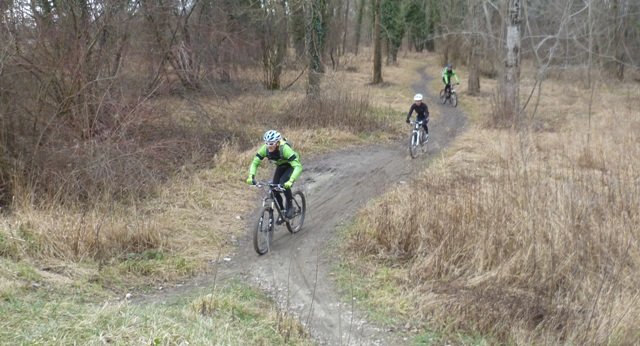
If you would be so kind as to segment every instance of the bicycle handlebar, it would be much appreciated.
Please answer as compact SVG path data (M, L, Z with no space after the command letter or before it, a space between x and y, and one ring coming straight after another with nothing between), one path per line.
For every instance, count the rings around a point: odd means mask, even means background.
M285 191L285 188L279 184L275 184L271 182L265 181L255 181L257 182L253 185L260 188L265 187L269 187L269 188L279 192L281 192Z
M421 125L425 123L429 124L429 120L428 116L425 120L417 121L411 120L410 123L412 125Z

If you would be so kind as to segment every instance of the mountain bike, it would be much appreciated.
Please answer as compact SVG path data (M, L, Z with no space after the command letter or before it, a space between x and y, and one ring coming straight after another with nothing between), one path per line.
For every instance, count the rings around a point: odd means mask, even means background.
M409 149L411 157L413 158L417 157L418 147L422 147L424 152L425 148L426 149L425 145L428 141L428 134L424 131L423 124L424 120L419 121L413 121L409 122L413 125L412 133L411 133Z
M284 192L284 188L278 184L274 184L270 182L255 182L257 187L264 189L265 195L262 201L262 209L253 236L253 240L255 251L260 255L267 253L270 249L270 245L273 239L273 235L276 225L284 223L290 233L294 234L300 231L304 222L306 210L306 199L304 193L298 190L294 192L292 201L293 215L291 218L287 218L284 211L275 198L275 194ZM274 219L275 215L279 219Z
M440 92L440 100L441 104L445 104L447 102L454 107L457 107L458 101L458 96L453 86L452 84L448 93L444 90L447 88L443 88Z

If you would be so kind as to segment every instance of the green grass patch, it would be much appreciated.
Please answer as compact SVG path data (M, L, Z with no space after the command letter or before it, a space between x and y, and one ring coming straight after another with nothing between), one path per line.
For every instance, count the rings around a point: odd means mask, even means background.
M363 263L343 262L334 269L341 290L344 294L346 300L353 299L359 308L364 308L369 318L373 321L387 326L404 325L411 318L408 314L408 307L412 305L410 296L401 291L401 287L394 283L396 279L392 269L383 267L377 268L365 268L363 259Z
M407 282L407 269L402 263L382 261L374 257L356 257L343 249L336 250L343 253L342 260L332 269L341 292L343 301L356 304L356 309L364 312L369 320L385 328L391 329L405 335L411 345L441 345L445 344L466 345L487 345L494 344L491 337L432 327L428 319L420 317L420 312L417 303L418 297L421 293L411 289ZM340 247L336 244L347 244L346 239L356 226L357 220L339 230L337 240L333 246Z
M412 339L411 344L416 346L447 345L474 346L481 346L494 345L498 343L497 341L489 341L485 338L481 336L470 335L457 333L448 333L440 331L423 330L419 335Z
M173 281L190 277L201 271L202 263L198 259L166 254L157 250L148 250L139 254L129 254L126 260L103 267L96 281L107 287L120 291L126 287L135 287L142 290L148 290L154 283L168 281Z
M16 241L11 238L0 231L0 257L15 259L19 259L19 248Z
M306 332L285 313L277 309L269 298L259 291L233 281L215 290L203 290L167 299L158 298L157 302L137 304L126 299L119 299L95 291L96 286L70 286L63 289L26 291L18 297L0 301L0 314L4 316L0 333L0 340L7 344L72 344L95 345L108 343L113 344L165 345L184 344L198 345L211 344L240 345L273 345L277 344L300 345L311 345Z
M337 263L332 270L345 302L356 304L357 308L365 311L368 319L389 328L405 325L411 318L409 314L412 298L410 294L401 291L401 286L396 283L398 277L395 269L388 267L374 267L368 264L376 262L365 258L355 258L345 253L341 261ZM343 244L349 233L355 225L351 223L339 229L336 239L331 246L337 248L336 251L344 251L339 244Z

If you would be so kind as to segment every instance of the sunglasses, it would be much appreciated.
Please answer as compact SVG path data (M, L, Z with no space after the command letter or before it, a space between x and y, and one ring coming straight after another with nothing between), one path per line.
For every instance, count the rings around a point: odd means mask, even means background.
M274 146L278 143L276 142L266 142L264 143L268 146Z

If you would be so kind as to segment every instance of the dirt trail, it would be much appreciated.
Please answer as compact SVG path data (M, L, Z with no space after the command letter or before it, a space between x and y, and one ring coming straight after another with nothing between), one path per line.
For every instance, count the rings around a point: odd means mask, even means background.
M429 125L431 135L426 154L422 154L413 160L408 156L409 126L407 126L407 136L392 145L365 147L340 151L314 159L302 157L304 167L301 184L306 191L308 212L303 229L297 234L291 235L284 226L277 227L271 251L262 257L254 252L249 234L239 242L238 255L218 268L218 280L228 277L239 277L268 291L284 309L298 316L319 345L397 345L405 343L399 336L378 328L373 324L364 320L362 314L358 312L357 302L343 302L332 278L331 269L337 259L331 249L337 227L352 219L356 211L371 199L382 194L386 189L408 180L426 167L431 158L450 142L465 126L465 118L460 110L438 104L437 97L426 91L430 78L420 69L421 80L412 85L414 91L424 93L426 101L431 110L441 106L441 116L431 121ZM189 283L191 287L207 285L212 280L202 278L197 282ZM250 230L255 226L256 217L252 215L248 222ZM408 110L413 95L407 95L407 108L404 112ZM396 121L405 121L402 115Z
M266 256L256 256L249 238L242 242L240 253L229 266L241 271L256 284L266 289L305 324L319 344L334 345L378 345L397 344L402 340L391 340L395 337L365 321L350 303L342 303L333 281L330 271L336 259L329 244L334 238L336 228L353 217L356 211L369 200L380 195L388 188L410 179L411 175L424 169L430 158L447 145L464 126L465 118L460 110L444 106L440 117L430 122L431 137L426 153L413 160L408 156L409 126L407 126L407 136L394 145L384 146L373 146L336 152L320 158L303 160L305 169L302 176L307 194L308 213L303 230L292 236L283 226L275 235L271 250ZM435 96L425 90L430 80L421 68L421 80L412 86L415 92L424 92L430 109L440 107ZM412 95L407 95L407 110L410 104ZM405 121L402 115L397 121Z

